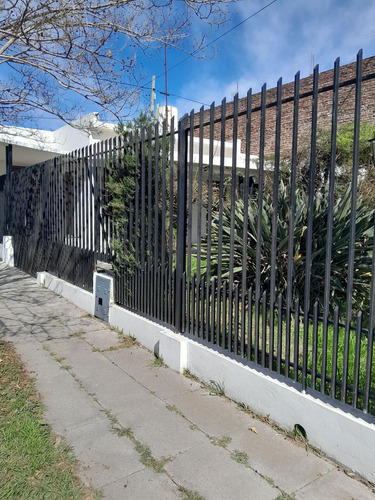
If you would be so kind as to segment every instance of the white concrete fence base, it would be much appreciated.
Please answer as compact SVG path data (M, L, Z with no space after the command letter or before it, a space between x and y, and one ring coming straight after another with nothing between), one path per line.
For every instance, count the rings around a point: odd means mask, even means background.
M10 267L14 267L14 256L13 237L11 236L3 236L3 241L1 254L0 256L4 262L5 263Z
M270 421L291 432L297 424L303 427L310 444L316 447L329 457L368 480L375 483L374 453L375 447L375 419L360 412L311 390L307 393L301 392L298 385L284 378L259 367L255 369L235 359L220 349L198 341L188 336L177 334L169 328L114 305L112 300L109 315L109 324L121 330L124 334L134 336L143 345L163 358L164 362L175 371L182 373L185 368L204 382L216 381L225 391L226 396L237 402L246 404L256 413L263 416L267 415ZM48 273L38 273L38 283L53 290L89 313L94 314L94 295L52 276Z

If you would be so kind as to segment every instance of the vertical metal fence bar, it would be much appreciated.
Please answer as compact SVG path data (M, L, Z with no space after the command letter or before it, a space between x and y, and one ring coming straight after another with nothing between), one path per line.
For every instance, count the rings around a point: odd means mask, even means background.
M173 241L174 243L173 233L174 227L173 229L174 209L173 205L174 203L174 141L175 137L174 116L171 120L170 131L170 153L169 172L170 176L169 181L169 191L170 189L169 198L169 247L168 251L169 261L168 265L169 267L169 283L168 290L169 292L168 299L169 304L168 321L169 324L173 324L172 315L173 313L172 308L172 304L174 304L173 294L172 296L173 286L172 282L173 280L173 272L174 264L173 260L174 254ZM186 247L185 250L186 253Z
M319 306L318 301L315 301L313 309L313 324L312 347L312 357L311 380L311 386L314 390L316 389L317 369L317 362L318 340L318 323L319 319L318 316L319 310Z
M250 88L247 94L246 105L247 105L246 114L245 162L244 192L243 197L244 203L242 244L242 280L241 297L242 303L241 308L241 356L246 355L242 349L245 347L246 326L245 328L246 318L246 309L245 304L246 304L247 278L247 263L248 241L248 221L249 199L249 178L251 142L251 120L252 98L252 92Z
M203 291L201 285L201 250L202 228L202 211L203 205L202 201L203 191L203 134L204 112L204 106L200 108L199 123L198 168L198 177L197 181L198 185L197 200L196 204L197 210L197 225L196 234L197 244L196 263L197 285L197 291L196 293L197 301L196 305L197 309L197 328L198 336L202 335L201 328L201 324L199 320L200 301L202 300L202 295Z
M216 329L216 320L215 316L216 306L216 296L217 292L216 283L216 277L213 277L211 281L211 318L210 316L211 322L210 330L211 332L211 336L210 338L211 342L216 344L218 343L219 329L220 328Z
M194 172L193 156L194 152L194 110L192 110L190 114L189 140L188 145L189 145L189 149L188 153L189 163L188 167L189 171L188 175L189 177L188 200L188 214L187 237L187 264L188 286L190 290L191 285L192 263L192 232L193 210L193 194Z
M145 231L146 203L146 198L145 159L145 129L144 126L141 130L141 156L140 160L141 166L141 176L140 180L141 186L140 214L140 264L142 270L144 269L145 263L146 245L145 247L146 240Z
M309 177L308 209L307 218L306 256L305 275L304 302L304 317L303 340L302 380L302 389L306 390L306 384L308 357L309 318L310 304L311 277L312 255L312 242L313 232L314 210L314 196L316 160L316 146L317 124L318 100L318 86L319 68L318 65L314 68L313 82L312 113L311 136L310 154Z
M210 288L211 267L211 251L212 229L212 215L213 193L213 169L214 147L214 111L215 105L213 102L210 107L209 128L209 152L208 175L207 223L206 241L207 241L206 263L207 289L206 301L207 305L206 316L205 323L206 321L207 332L211 330L211 340L213 343L214 329L214 323L210 321L210 317L215 308L209 308L210 298L213 304L215 301L213 282ZM210 290L211 288L211 296L210 294Z
M176 281L175 302L174 306L176 319L175 324L177 331L182 332L185 318L185 293L184 276L186 268L186 241L187 197L187 141L188 115L186 115L178 122L178 169L177 173L178 177L177 192L177 237L176 260Z
M262 244L262 222L263 202L264 180L264 160L265 154L264 150L265 144L265 133L266 111L266 84L264 84L261 93L261 111L260 134L259 156L258 193L258 204L257 227L257 231L256 238L257 242L256 253L256 269L255 292L255 363L258 364L259 348L259 337L260 333L259 329L260 313L259 309L261 297L261 266Z
M276 371L279 375L281 373L282 351L283 341L282 337L283 325L283 298L281 292L278 297L277 310L277 344L276 367Z
M371 279L370 298L369 315L368 324L367 347L365 378L364 398L363 409L364 413L368 413L370 396L373 365L374 328L375 312L375 210L373 213L373 243L372 247L373 251L372 258Z
M277 95L276 116L275 139L275 157L274 166L273 189L273 203L272 222L271 245L271 263L270 286L270 322L269 345L269 369L272 370L274 346L274 327L275 313L276 281L276 275L277 241L278 211L278 194L279 180L280 158L280 147L281 125L281 115L282 83L282 79L280 78L277 83Z
M227 348L227 302L228 298L227 285L227 281L225 280L223 284L222 299L222 343L221 347L225 349Z
M262 340L261 361L261 366L264 367L266 366L267 346L267 312L267 294L266 289L263 293L262 300Z
M353 150L353 164L352 173L351 196L351 211L350 224L349 245L348 268L346 304L344 349L343 358L342 388L341 397L342 402L346 401L347 378L348 374L347 368L348 364L349 347L351 326L352 304L354 273L354 257L355 251L356 229L357 190L359 166L359 144L360 122L361 100L362 74L362 50L357 54L356 77L355 106L354 125Z
M336 162L337 117L338 115L338 109L339 69L339 58L337 58L334 66L333 89L332 114L331 133L331 147L330 164L329 179L328 198L327 221L326 253L325 268L324 291L323 322L322 354L321 377L321 385L320 389L322 394L325 394L327 362L327 348L328 322L330 306L330 293L331 271L332 242L333 232L334 187Z
M339 308L340 307L336 306L334 311L333 330L332 353L331 377L331 388L330 393L332 398L336 398L336 388L337 366L337 360L338 342L339 320Z
M248 298L247 302L248 306L248 313L247 334L247 357L248 361L251 361L252 357L252 352L253 346L252 341L253 323L252 318L253 320L253 290L251 286L247 294Z
M140 266L140 244L139 240L140 232L140 201L139 197L140 189L140 174L139 170L140 164L140 153L139 132L137 129L135 132L135 139L134 146L135 154L135 165L134 180L135 192L134 223L134 242L135 262L136 270L139 270ZM138 284L138 279L135 279L135 284ZM136 274L137 278L138 278L138 273Z
M299 346L300 324L300 301L298 296L295 302L294 330L294 349L293 372L293 378L296 383L298 381L299 367Z
M229 305L228 316L229 314L228 323L228 347L229 351L232 351L233 336L237 336L238 332L233 332L233 302L234 280L234 250L235 228L236 189L237 187L237 138L238 116L238 94L235 94L233 102L233 113L232 136L232 154L231 177L230 227L230 239L229 262Z
M223 239L223 221L224 199L225 153L225 136L226 114L226 99L224 98L221 105L220 139L220 165L219 188L219 212L218 235L218 257L217 255L218 262L217 285L218 289L217 314L217 321L218 325L223 325L222 318L222 309L224 302L224 294L222 278L222 273L223 257L222 253ZM222 329L222 348L225 344L225 331Z
M362 318L363 314L361 310L360 310L357 315L356 335L355 350L354 367L353 382L352 401L352 405L355 409L357 407L358 399L359 383L360 361L361 342L362 328Z
M159 140L160 142L159 133L159 125L160 124L156 123L154 132L155 136L155 161L154 184L154 260L154 283L155 287L153 293L155 298L154 309L154 313L156 317L158 317L157 298L158 291L157 284L157 277L159 262L159 219L160 215L159 208L160 199L159 186L159 179L160 175L159 168Z
M151 266L152 246L152 228L154 224L152 217L152 205L153 207L152 198L152 151L153 147L152 140L152 127L151 124L148 128L148 136L147 140L148 154L148 160L147 183L147 260L149 267Z
M90 234L89 232L90 237L89 242L89 250L92 251L94 250L94 230L93 226L94 218L94 209L93 205L94 199L93 171L93 155L92 144L89 147L89 180L88 184L89 190L89 228Z
M291 339L291 327L292 311L293 289L294 235L296 201L296 181L297 159L298 126L299 114L300 72L295 75L294 86L293 123L292 148L290 187L290 203L288 229L288 250L287 273L286 309L285 346L285 376L289 377Z

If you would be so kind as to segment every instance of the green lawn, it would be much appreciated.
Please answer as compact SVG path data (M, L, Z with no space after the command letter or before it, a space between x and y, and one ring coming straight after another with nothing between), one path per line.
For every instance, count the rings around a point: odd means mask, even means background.
M52 434L50 428L43 420L43 407L33 381L25 371L20 360L11 344L0 341L0 499L55 500L65 500L83 499L88 500L101 497L98 493L83 486L76 476L77 463L69 449L59 437Z

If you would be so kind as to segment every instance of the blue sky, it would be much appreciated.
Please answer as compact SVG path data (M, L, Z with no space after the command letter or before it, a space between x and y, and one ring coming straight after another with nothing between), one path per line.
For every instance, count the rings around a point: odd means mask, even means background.
M213 101L220 103L223 97L231 100L238 89L241 98L250 87L257 93L265 81L268 88L275 87L279 76L286 83L293 80L296 72L300 69L302 78L310 74L312 53L321 71L332 68L336 57L340 57L341 65L354 61L358 50L363 48L365 57L375 55L375 0L277 0L277 1L230 33L217 41L217 56L210 60L195 60L191 58L168 73L168 91L179 95L209 104ZM245 0L234 4L230 8L233 18L230 25L221 27L218 31L213 31L206 36L211 40L268 4L271 0ZM180 116L194 108L199 109L200 105L171 96L169 102L178 107ZM173 66L174 62L184 58L182 54L172 53L168 59L168 65ZM157 88L165 86L162 77L157 82Z
M215 49L216 57L204 59L192 57L180 64L186 57L186 53L173 49L167 49L168 81L168 92L184 98L169 95L168 103L178 107L180 117L192 109L199 110L202 104L191 102L187 98L209 105L214 100L218 105L225 96L230 101L238 90L240 97L245 96L250 86L254 93L259 91L263 83L267 82L267 88L275 87L278 79L281 75L284 83L291 82L299 69L303 78L311 73L312 54L321 71L332 68L336 57L340 57L341 65L354 61L359 48L364 50L364 57L375 55L375 0L276 0L274 3L223 37L206 50L209 57ZM204 34L208 43L215 39L271 2L273 0L243 0L228 5L228 23L219 27L205 25L201 22L195 22L191 30L195 35ZM160 76L156 81L156 103L165 104L165 97L159 93L164 91L164 50L148 51L148 57L140 55L137 60L143 70L145 87L149 87L152 75ZM140 91L141 96L139 109L134 111L135 116L141 109L149 108L150 92L147 88ZM59 122L48 119L49 128L56 128Z

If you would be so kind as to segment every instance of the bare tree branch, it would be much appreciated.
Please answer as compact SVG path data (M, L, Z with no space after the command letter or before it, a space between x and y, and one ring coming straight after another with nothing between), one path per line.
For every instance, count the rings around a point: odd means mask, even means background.
M11 0L2 0L0 7L0 64L2 68L0 79L0 123L14 119L18 114L38 109L52 113L68 122L77 112L76 107L79 100L74 95L79 96L100 106L117 116L135 103L139 93L136 87L140 78L136 60L138 50L148 53L149 49L156 49L165 43L190 53L198 48L187 35L193 18L197 17L208 23L220 23L225 21L225 4L232 0Z

